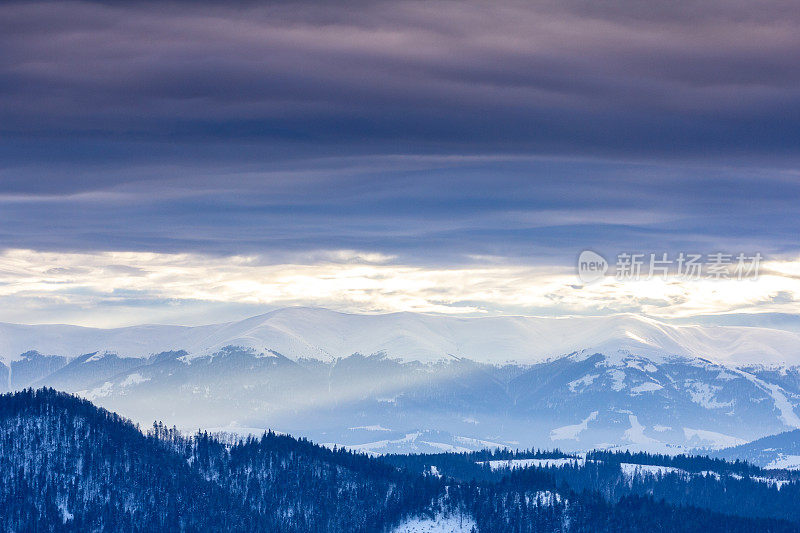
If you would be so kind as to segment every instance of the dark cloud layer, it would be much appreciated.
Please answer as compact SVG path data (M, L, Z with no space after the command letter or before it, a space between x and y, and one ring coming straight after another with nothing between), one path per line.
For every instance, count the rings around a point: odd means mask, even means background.
M356 150L390 149L392 143L423 149L639 153L706 152L786 153L797 145L800 104L797 53L800 48L797 10L789 2L756 6L720 1L698 4L677 2L670 9L648 2L540 4L472 2L246 3L231 7L198 3L10 3L0 10L1 77L3 132L12 138L93 138L131 140L324 143Z
M794 1L617 2L208 2L5 2L0 9L0 247L290 253L325 248L382 250L418 261L456 261L469 254L564 257L585 246L601 248L753 247L777 253L795 253L800 189L796 155L800 140L800 11Z

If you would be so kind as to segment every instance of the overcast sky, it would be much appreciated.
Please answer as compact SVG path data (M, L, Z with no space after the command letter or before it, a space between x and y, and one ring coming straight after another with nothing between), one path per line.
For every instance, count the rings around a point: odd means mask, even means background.
M124 2L5 2L0 5L0 305L0 321L111 325L155 321L185 323L224 320L284 305L322 305L343 310L542 314L636 312L665 317L737 312L797 312L800 251L800 14L796 1L598 2L581 1L525 2ZM671 282L668 286L607 283L584 288L574 275L576 256L587 247L611 258L620 251L763 253L773 275L744 287Z

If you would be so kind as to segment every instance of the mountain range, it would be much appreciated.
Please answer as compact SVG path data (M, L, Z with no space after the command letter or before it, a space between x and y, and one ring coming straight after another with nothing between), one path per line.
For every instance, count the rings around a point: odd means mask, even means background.
M553 318L527 317L492 317L470 318L416 314L354 315L321 309L287 308L236 322L193 327L148 325L113 329L98 329L59 325L0 325L0 381L8 391L43 385L75 393L146 425L157 419L186 430L205 429L239 434L259 432L269 428L373 453L461 451L492 447L558 447L565 450L620 447L674 453L689 449L718 449L742 444L769 435L800 428L800 335L791 331L752 327L675 325L633 315Z
M258 351L276 351L293 360L309 358L327 362L359 353L366 355L385 353L393 359L409 362L433 363L454 358L464 358L487 364L533 364L578 351L609 353L625 350L642 355L699 357L727 364L800 364L800 333L760 327L673 325L631 314L591 317L540 317L508 316L468 318L408 313L376 314L347 314L320 308L285 308L239 321L201 326L145 325L110 329L89 328L65 325L34 325L0 324L0 362L17 361L25 351L60 355L70 359L87 353L110 351L121 357L141 357L165 351L184 350L192 357L211 355L228 346L248 348Z

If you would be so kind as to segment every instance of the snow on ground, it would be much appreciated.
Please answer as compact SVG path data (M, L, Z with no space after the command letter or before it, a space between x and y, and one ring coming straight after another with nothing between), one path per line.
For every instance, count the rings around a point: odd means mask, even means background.
M568 387L571 392L578 392L584 388L592 384L599 376L599 374L589 374L568 383Z
M599 413L598 411L593 411L587 418L583 419L581 423L578 424L565 426L553 429L550 433L550 438L552 441L559 440L577 440L580 433L588 428L588 423L596 419Z
M683 428L685 438L690 441L694 439L700 441L701 445L713 449L719 449L741 445L748 441L732 436L707 430L687 428Z
M673 467L653 465L648 465L625 463L621 463L620 466L622 472L628 480L632 480L635 477L640 477L651 476L658 477L673 473L679 474L690 475L687 471Z
M98 398L106 397L111 394L113 387L113 383L106 381L102 386L89 390L78 391L76 394L80 396L89 401L94 401Z
M343 446L353 451L374 451L375 449L384 448L392 444L399 444L415 442L422 432L407 433L403 438L392 440L387 439L368 443Z
M717 386L695 380L686 380L685 385L692 401L697 404L707 409L725 408L733 406L733 401L725 402L719 402L716 398L716 393L723 389Z
M791 483L787 480L781 480L768 477L756 476L751 476L750 479L754 481L760 482L772 486L776 486L779 491L784 485Z
M468 446L493 449L506 448L508 447L504 444L486 440L460 436L453 436L454 441Z
M625 366L629 368L633 368L647 373L653 373L657 372L658 368L650 362L645 361L638 359L633 358L625 360Z
M768 464L765 468L768 469L783 469L800 470L800 455L785 455L781 454L780 457L774 460Z
M98 352L96 353L85 360L84 359L84 364L86 363L99 361L100 360L104 358L107 354L107 352Z
M358 430L375 431L393 431L380 425L369 425L367 426L360 426L347 428L352 431Z
M471 533L473 529L477 530L477 525L473 519L469 516L449 515L438 514L432 518L419 518L409 519L394 529L392 533Z
M718 480L723 477L719 472L710 471L690 472L686 470L669 466L629 463L620 463L620 469L629 484L636 478L653 477L660 477L671 474L675 474L687 479L694 476L713 477ZM533 459L499 460L484 462L478 462L478 464L488 464L492 470L505 469L559 467L570 465L581 467L586 464L586 458L581 457L577 458ZM762 476L750 476L751 481L773 485L779 490L791 481ZM785 464L791 464L800 466L800 456L787 456ZM554 496L560 502L559 496L550 494L547 498L543 498L543 503L552 504ZM736 479L744 479L740 474L727 474L727 476ZM786 468L780 466L774 467L770 468Z
M792 405L786 397L782 389L777 385L767 383L751 374L739 369L732 369L732 371L744 377L761 388L770 395L773 400L775 407L779 410L781 419L787 427L800 428L800 417L795 413Z
M621 463L620 467L628 482L632 482L635 477L644 477L648 476L659 477L670 474L676 474L686 479L696 476L708 477L710 476L719 480L722 476L718 472L710 471L703 471L694 473L681 469L673 467L656 465L647 465L627 463ZM791 481L761 476L751 476L749 479L756 482L763 483L774 486L779 490ZM734 474L728 474L729 477L736 479L743 479L742 475Z
M28 350L71 357L99 351L112 350L122 357L143 357L163 351L185 349L192 357L210 354L230 345L253 348L258 353L278 352L291 359L312 358L329 361L358 352L366 355L380 353L410 361L433 362L452 359L451 355L490 364L510 362L532 364L575 352L604 354L633 353L658 361L673 356L702 357L733 366L751 363L790 364L800 362L800 333L764 328L727 326L678 326L628 314L610 316L554 318L509 316L471 318L404 313L365 315L339 313L324 309L286 308L235 322L192 327L147 325L113 329L84 328L73 326L0 324L0 359L6 364ZM777 398L781 391L772 391Z
M456 453L462 453L467 452L474 451L474 448L468 448L445 443L441 443L432 441L419 441L423 444L425 444L443 452Z
M546 507L552 506L556 503L562 503L562 498L558 493L554 493L550 491L538 491L531 497L526 494L526 501L530 504L537 506Z
M65 525L69 521L74 520L74 515L69 511L64 503L59 503L58 508L62 518L62 521Z
M454 443L465 444L461 447L457 444L432 441L422 439L423 432L414 432L397 439L386 439L357 444L346 444L327 442L321 445L328 447L338 446L352 451L365 453L373 455L395 452L399 447L408 446L416 447L415 449L425 452L429 452L428 448L444 452L461 453L473 451L484 448L506 448L506 446L488 441L456 436L452 437ZM361 428L349 428L353 429L363 429Z
M279 435L286 435L286 433L263 427L256 427L240 426L235 421L226 426L220 426L204 428L205 431L216 436L220 436L224 440L232 440L245 439L250 436L260 437L265 433L269 431ZM188 432L196 430L189 427L185 428L178 428Z
M124 380L119 383L120 386L123 387L140 384L145 382L150 381L150 378L146 378L138 373L134 373L127 376Z
M795 413L792 405L785 395L781 387L775 384L767 384L762 381L768 390L781 414L782 421L789 427L800 428L800 417Z
M644 431L645 427L639 423L637 415L629 414L628 416L631 427L624 432L623 437L632 443L637 444L652 444L660 442L655 439L645 436Z
M646 382L632 388L631 389L631 393L635 395L647 392L652 392L657 391L663 389L663 386L657 383L653 382Z
M486 462L478 462L478 464L488 464L492 470L505 469L511 469L535 467L561 467L567 465L584 466L586 461L585 458L552 458L550 459L524 459L502 460L494 460Z
M625 388L625 384L624 383L626 375L623 371L616 369L607 371L607 373L612 380L611 388L615 391L619 392Z

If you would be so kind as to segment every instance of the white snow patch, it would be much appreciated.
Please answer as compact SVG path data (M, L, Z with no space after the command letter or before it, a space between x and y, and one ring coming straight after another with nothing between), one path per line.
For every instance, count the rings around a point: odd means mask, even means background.
M552 506L556 503L561 503L562 499L558 493L554 493L550 491L538 491L531 496L526 494L526 499L527 503L539 507L548 507Z
M550 458L546 459L523 459L501 460L494 460L486 462L480 462L477 464L488 464L492 470L509 469L518 469L534 467L552 467L575 466L580 467L584 466L586 462L585 458Z
M459 436L454 436L453 440L459 443L475 447L494 449L497 448L507 448L507 446L503 444L491 441L486 440L467 437Z
M106 382L99 387L89 390L85 390L77 392L78 395L90 401L94 401L98 398L106 397L110 395L113 389L113 384L110 382Z
M658 368L650 362L645 360L635 359L626 359L625 362L626 367L636 369L648 373L654 373L658 371Z
M786 397L781 388L777 385L767 383L751 374L737 369L732 369L737 373L741 375L761 388L771 396L774 402L775 406L779 411L781 420L787 427L800 428L800 417L795 413L792 405Z
M693 402L705 408L710 409L729 407L733 406L733 401L725 402L720 402L716 400L715 396L717 392L721 390L721 387L702 382L695 380L686 380L685 385Z
M791 482L787 480L781 480L767 477L757 476L751 476L750 479L754 481L764 483L770 486L775 486L779 490L785 485Z
M780 454L780 456L768 464L765 468L768 469L779 469L800 470L800 455L788 455Z
M599 374L589 374L568 383L568 386L571 392L578 392L579 387L582 391L582 389L592 384L599 376Z
M646 345L653 345L654 343L650 341L645 339L638 335L630 331L625 331L625 336L636 341Z
M422 443L444 452L455 453L462 453L467 452L474 451L474 448L468 448L445 443L436 442L430 441L419 441Z
M134 373L127 376L119 385L123 387L140 384L145 382L150 381L150 378L146 378L138 373Z
M783 393L783 392L780 386L773 384L766 384L774 400L776 406L779 410L781 414L780 417L784 424L790 427L800 428L800 417L795 413L792 405Z
M657 477L661 477L665 475L675 473L689 475L686 471L678 468L666 466L634 464L628 463L621 463L620 467L624 476L630 481L635 477L644 477L648 476Z
M417 518L409 519L394 529L392 533L470 533L473 529L477 529L477 525L473 518L467 515L445 515L440 513L432 518Z
M633 395L638 395L642 393L648 392L652 392L657 391L663 389L663 386L657 383L653 382L645 382L641 384L630 389Z
M621 463L620 467L624 475L629 482L635 477L644 477L648 476L657 477L661 477L670 474L677 474L686 479L688 479L694 476L713 477L719 480L721 476L719 473L711 471L703 471L692 473L682 469L674 467L657 465L636 464L632 463Z
M652 444L660 442L655 439L645 436L644 431L645 427L639 423L637 415L629 414L628 416L631 427L623 433L623 437L634 444Z
M358 430L375 431L393 431L380 425L368 425L366 426L359 426L347 428L352 431Z
M446 452L459 453L469 452L481 448L506 448L506 446L488 441L463 437L453 437L453 441L469 445L472 447L460 446L454 444L423 440L419 438L422 434L421 432L407 433L404 437L397 439L387 439L358 444L323 443L322 445L331 448L335 445L352 451L366 453L373 455L379 455L386 453L386 449L396 446L406 447L411 444L414 447L421 447L428 446L432 448Z
M660 477L670 474L676 474L686 479L696 476L709 477L713 477L719 480L723 477L718 472L710 471L703 471L694 473L678 468L666 466L654 465L647 465L627 463L621 463L620 467L624 476L625 476L629 483L636 477ZM752 476L749 478L753 481L767 484L775 487L779 490L791 481L759 476ZM726 476L738 480L744 479L741 475L731 473Z
M61 515L62 521L65 525L69 521L74 520L74 515L69 511L64 503L60 503L58 507Z
M95 362L100 360L104 358L107 354L107 352L98 352L86 359L83 363Z
M624 381L626 376L624 372L617 369L606 371L612 380L611 388L615 391L622 391L625 387Z
M669 431L673 428L670 426L666 426L658 424L653 426L653 430L657 432L664 432Z
M707 430L687 428L683 428L685 438L690 441L694 439L701 441L701 445L714 449L720 449L744 444L748 441L737 437L724 434Z
M588 423L596 419L599 413L598 411L593 411L589 416L582 420L582 422L578 424L565 426L553 429L550 433L550 437L551 441L560 440L578 440L579 434L588 428Z

